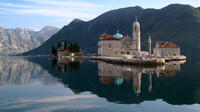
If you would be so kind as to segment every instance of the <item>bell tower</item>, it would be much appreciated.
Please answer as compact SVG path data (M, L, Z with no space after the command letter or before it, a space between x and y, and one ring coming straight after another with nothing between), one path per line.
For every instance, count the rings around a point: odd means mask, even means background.
M150 50L152 49L151 46L152 41L151 40L151 35L149 33L148 45L148 51L150 55L152 51Z
M140 36L141 38L140 29L140 25L137 19L137 17L135 21L133 24L133 32L132 37L133 35L132 39L133 37L133 50L136 52L140 52L141 51L141 47Z

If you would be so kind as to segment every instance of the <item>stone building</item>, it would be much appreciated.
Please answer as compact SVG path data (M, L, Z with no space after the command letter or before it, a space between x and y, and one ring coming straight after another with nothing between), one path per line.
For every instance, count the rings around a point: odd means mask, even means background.
M132 37L127 36L123 36L123 35L119 33L119 30L115 35L111 35L104 33L100 35L98 43L98 55L105 56L116 56L122 54L133 54L141 51L140 32L140 25L138 21L137 22L137 18L136 20L133 24L133 32Z
M57 47L57 54L58 58L63 58L61 57L69 56L70 55L69 50L64 48L64 44L63 41L61 45L58 49Z
M147 57L151 55L148 55L152 53L152 49L151 46L152 42L150 34L149 33L148 46L148 52L142 51L141 50L141 41L140 24L136 19L134 23L133 21L133 26L132 37L126 36L124 36L117 31L118 32L114 35L110 35L106 33L101 34L99 38L98 45L98 55L103 56L107 56L114 57L114 56L118 57L123 54L134 55L134 57ZM156 45L154 49L153 47L153 55L154 57L169 58L169 57L172 58L176 59L177 58L178 60L184 58L182 59L186 59L185 57L181 57L180 52L180 47L174 44L175 43L165 42L156 42Z
M153 54L156 56L164 58L165 57L180 56L180 47L173 43L167 42L156 42L156 45L154 49L153 50Z

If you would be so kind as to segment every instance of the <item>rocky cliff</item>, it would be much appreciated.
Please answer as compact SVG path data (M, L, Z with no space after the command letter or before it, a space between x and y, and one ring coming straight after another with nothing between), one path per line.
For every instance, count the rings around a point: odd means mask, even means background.
M35 48L39 46L52 36L53 34L57 33L59 29L55 27L47 26L42 29L43 30L38 31L34 31L29 29L23 29L19 28L11 29L6 29L2 27L0 27L0 55L14 55L28 51Z

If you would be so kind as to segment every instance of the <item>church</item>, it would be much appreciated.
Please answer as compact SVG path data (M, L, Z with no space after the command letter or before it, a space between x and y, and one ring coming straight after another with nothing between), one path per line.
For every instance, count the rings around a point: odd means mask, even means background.
M151 40L151 36L149 34L148 45L148 52L142 51L141 50L141 37L140 28L140 24L136 19L133 23L132 27L133 25L132 37L126 36L124 36L117 31L118 32L114 35L110 35L106 33L101 34L99 38L98 45L98 55L101 56L108 56L110 57L124 55L130 55L138 57L148 57L149 54L151 54L155 57L167 58L168 57L181 57L180 52L180 47L177 45L173 43L169 42L156 42L156 46L157 47L153 48L153 55L151 45L152 44ZM185 59L185 56L182 58Z
M137 18L133 24L133 28L132 37L126 36L124 36L117 31L118 32L114 35L110 35L106 33L101 34L99 38L98 45L98 55L103 56L117 56L123 54L128 54L132 55L136 53L141 51L141 42L140 37L141 39L140 30L140 25L138 21L137 22Z

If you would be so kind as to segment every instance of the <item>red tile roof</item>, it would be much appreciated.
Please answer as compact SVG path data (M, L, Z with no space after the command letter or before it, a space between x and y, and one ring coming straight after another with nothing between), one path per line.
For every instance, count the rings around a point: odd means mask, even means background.
M69 52L69 50L67 49L65 49L64 52Z
M102 40L120 40L116 38L111 35L107 34L108 33L104 33L100 35L100 38L102 38Z
M167 76L165 77L171 76L175 76L177 72L181 72L178 70L164 70L166 71L162 71L158 74L161 76Z
M124 36L118 39L113 36L106 33L102 33L104 34L101 34L99 38L103 38L100 40L122 40L127 36Z
M162 48L181 48L179 46L173 43L167 42L159 42L155 43L160 46L157 47Z
M104 77L100 77L100 82L103 84L108 84L113 83L114 79L114 77L108 77L102 76Z

